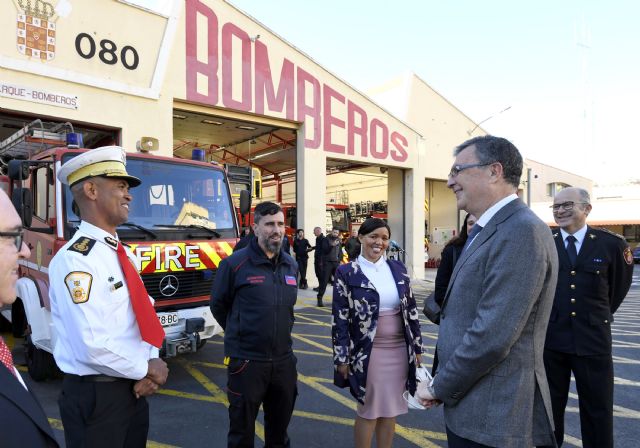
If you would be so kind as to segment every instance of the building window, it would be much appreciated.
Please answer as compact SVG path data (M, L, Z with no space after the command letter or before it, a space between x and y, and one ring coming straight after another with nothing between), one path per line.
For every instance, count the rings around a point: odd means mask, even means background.
M547 184L547 196L554 197L559 192L563 189L572 186L567 184L559 182L553 182L555 183L551 183Z

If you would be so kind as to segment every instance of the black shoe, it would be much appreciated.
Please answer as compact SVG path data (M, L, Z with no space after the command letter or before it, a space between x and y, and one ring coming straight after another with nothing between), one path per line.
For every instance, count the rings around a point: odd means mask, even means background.
M324 306L323 302L321 298L318 298L317 301L317 306L320 307L324 307Z
M313 287L313 291L318 292L319 291L319 287L315 287L314 289Z
M306 290L308 287L306 283L305 283L301 285L300 288L301 289Z

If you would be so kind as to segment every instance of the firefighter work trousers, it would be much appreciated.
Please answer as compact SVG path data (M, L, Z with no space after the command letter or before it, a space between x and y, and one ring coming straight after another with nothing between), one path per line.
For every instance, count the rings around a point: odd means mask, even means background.
M255 422L261 403L264 411L265 448L271 448L290 447L290 442L287 432L287 428L291 419L297 395L297 382L296 359L293 354L286 359L277 361L256 361L231 358L228 367L228 375L227 392L229 403L229 412L230 426L228 436L228 448L245 448L254 447L255 429Z

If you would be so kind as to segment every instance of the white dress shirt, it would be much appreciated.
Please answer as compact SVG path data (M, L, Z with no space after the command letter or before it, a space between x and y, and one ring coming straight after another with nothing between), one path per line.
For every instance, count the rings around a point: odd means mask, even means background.
M380 301L379 308L380 311L398 309L400 305L400 300L395 280L388 265L384 256L381 256L377 262L373 263L365 258L364 256L360 255L357 260L364 274L374 286L379 296Z
M117 240L116 236L86 222L82 222L73 238L55 255L49 267L51 311L53 324L57 335L54 348L54 357L59 368L64 372L79 375L101 374L137 380L146 376L148 369L148 360L158 356L158 349L142 340L130 300L128 289L115 248L104 239ZM85 237L95 241L89 250L84 250L87 245L80 245L81 251L76 251L78 242L82 242ZM128 256L132 258L131 252L126 248Z
M516 199L518 197L515 193L506 197L499 201L484 212L477 220L475 225L480 226L484 228L493 216L501 209L509 203ZM469 243L466 247L470 246L480 232L478 232Z
M576 240L574 244L576 248L576 254L579 254L582 244L586 235L587 229L587 224L573 234ZM567 248L567 238L570 234L561 228L560 231L562 236L565 249Z

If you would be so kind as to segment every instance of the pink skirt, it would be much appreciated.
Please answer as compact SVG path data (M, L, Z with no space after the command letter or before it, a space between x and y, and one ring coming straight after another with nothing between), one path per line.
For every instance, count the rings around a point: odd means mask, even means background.
M399 310L386 310L380 312L370 360L368 366L365 399L365 405L357 404L357 415L366 419L374 419L382 417L391 418L408 412L408 406L402 395L405 390L408 373L408 358L402 319Z

